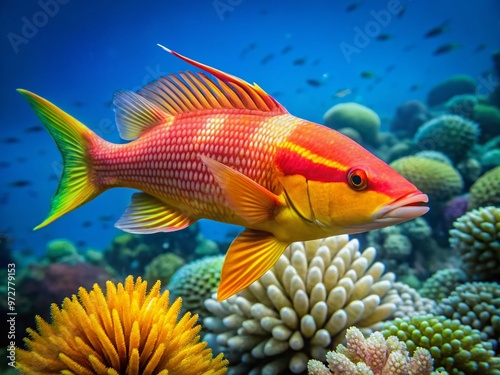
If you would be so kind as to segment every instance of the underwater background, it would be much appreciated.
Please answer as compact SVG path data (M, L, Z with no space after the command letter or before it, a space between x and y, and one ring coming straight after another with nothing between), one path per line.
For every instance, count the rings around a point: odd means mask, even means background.
M36 313L50 321L49 307L78 292L79 285L91 290L93 283L123 282L128 275L145 278L151 286L158 278L184 300L183 309L199 314L203 337L211 342L212 349L224 352L233 373L307 373L303 365L309 359L325 360L326 351L344 339L346 327L356 326L366 333L396 334L413 352L411 340L430 350L435 366L454 374L499 373L500 299L499 277L500 253L500 3L494 0L470 1L391 0L387 1L256 1L244 0L109 2L66 0L4 1L0 4L1 51L0 66L0 241L2 310L8 311L8 264L15 263L17 323L14 342L22 348L26 327L35 327ZM111 100L116 89L136 90L160 76L193 68L159 48L158 43L182 54L262 87L293 115L338 129L383 159L430 197L431 211L423 217L401 225L355 236L359 242L347 242L346 236L286 252L290 265L295 265L294 251L304 252L305 269L316 267L326 275L329 261L336 264L340 252L346 275L352 264L367 264L356 269L352 288L341 282L325 285L324 298L310 282L303 291L276 286L290 301L283 307L273 299L248 290L226 303L204 302L216 288L223 254L241 228L204 220L182 232L144 236L127 235L113 227L126 208L134 191L116 188L39 231L31 230L46 216L62 170L60 152L31 109L15 89L24 88L45 97L110 141L119 143ZM328 298L338 300L339 285L347 291L345 301L335 306ZM314 248L329 248L320 268ZM262 283L264 290L277 282L268 277ZM285 316L292 309L300 324ZM310 309L323 298L326 307ZM175 270L185 265L190 266L171 278ZM410 332L403 319L413 319ZM276 279L281 280L283 272L275 268ZM323 321L318 315L321 308L326 308ZM364 249L374 246L377 256ZM3 336L1 347L11 345ZM301 312L294 305L310 306ZM23 363L30 363L29 355L23 355ZM371 279L368 286L357 281ZM425 332L430 324L436 332Z

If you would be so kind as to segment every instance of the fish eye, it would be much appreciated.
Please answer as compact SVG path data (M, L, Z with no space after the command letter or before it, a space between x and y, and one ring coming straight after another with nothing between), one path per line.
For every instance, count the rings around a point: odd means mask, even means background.
M353 168L348 172L347 179L350 187L353 189L358 191L363 190L367 187L368 183L368 179L367 175L365 171L359 168Z

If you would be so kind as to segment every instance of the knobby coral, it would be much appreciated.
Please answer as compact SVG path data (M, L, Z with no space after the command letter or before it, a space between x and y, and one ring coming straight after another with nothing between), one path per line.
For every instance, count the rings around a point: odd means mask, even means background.
M485 375L498 374L500 369L500 358L496 357L491 343L482 341L480 332L466 325L462 325L459 320L449 319L443 316L428 315L416 315L410 318L398 318L388 323L382 333L385 337L396 336L405 343L410 353L414 353L417 347L428 349L432 356L436 367L440 366L451 374L462 375L470 374Z
M143 375L192 374L225 374L227 362L221 353L213 359L211 350L206 347L206 342L201 342L198 333L201 327L196 324L197 316L187 313L178 321L178 316L182 300L178 299L170 305L168 291L160 294L160 282L155 283L151 290L147 294L147 283L138 278L134 283L133 276L128 276L124 284L106 283L106 295L96 283L91 291L81 288L78 294L64 300L60 309L56 304L51 305L52 321L51 325L38 316L36 320L38 330L28 329L29 338L25 338L26 349L17 349L18 368L25 374L57 374L98 375L139 374Z
M500 166L487 172L478 178L476 182L471 186L470 191L469 209L477 208L483 206L496 205L500 205Z
M477 141L479 134L479 129L477 124L458 115L443 115L425 123L419 128L414 137L415 142L421 149L428 150L438 151L442 152L455 162L462 160Z
M393 315L402 301L395 293L386 301L385 297L392 288L395 276L391 273L384 274L384 264L374 261L376 250L370 247L360 253L358 240L349 241L348 236L336 236L321 240L293 243L284 253L272 269L248 288L225 301L219 303L211 298L204 303L213 316L204 319L204 326L216 336L216 340L231 361L230 373L241 372L247 374L290 372L297 374L306 370L308 358L323 359L330 348L343 339L345 330L354 324L368 333L376 326L382 326L381 322Z
M410 357L405 343L400 341L397 337L391 336L387 339L379 332L373 332L367 340L360 330L355 327L350 327L346 333L346 346L340 344L335 351L329 351L326 356L330 371L320 362L316 360L310 360L308 363L308 375L330 375L334 374L353 375L399 375L403 374L420 375L430 375L433 367L433 360L428 350L421 348L417 348L414 352L412 357Z
M500 207L488 206L473 210L465 214L456 220L453 224L454 228L450 230L450 236L449 241L452 248L457 250L460 256L466 272L477 280L499 280L498 270L500 265Z

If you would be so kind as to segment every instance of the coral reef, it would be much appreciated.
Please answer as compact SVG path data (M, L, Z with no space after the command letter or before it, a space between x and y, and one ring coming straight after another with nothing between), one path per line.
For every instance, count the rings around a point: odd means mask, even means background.
M424 218L417 218L416 219L397 225L370 231L366 236L368 245L376 248L378 252L380 260L399 277L403 277L417 274L420 279L426 278L430 272L441 265L442 261L439 259L442 255L436 242L432 236L433 232L430 226Z
M200 342L199 331L201 327L196 324L197 317L188 313L179 319L179 311L182 302L180 298L170 305L168 291L160 294L160 281L147 292L147 283L138 278L135 282L130 275L123 284L106 283L106 295L96 283L90 292L81 287L78 294L64 300L60 309L55 303L51 307L52 322L48 323L40 317L36 318L38 330L28 329L29 338L24 339L27 349L17 349L17 368L27 375L32 374L42 375L60 373L85 375L100 374L104 375L133 374L210 374L214 375L225 374L227 362L221 354L214 358L204 342Z
M144 275L145 267L157 256L166 252L170 252L182 257L187 260L196 258L196 249L202 251L199 246L203 245L204 238L198 232L198 225L194 224L184 230L166 233L160 233L145 235L141 235L126 233L121 234L115 237L110 245L105 249L104 254L105 260L114 267L117 272L122 275Z
M482 175L470 188L470 196L468 208L469 210L483 206L494 205L500 205L500 167L496 167Z
M352 102L347 103L341 103L334 106L325 113L323 119L324 124L329 127L335 129L346 128L346 127L354 129L360 134L363 141L367 144L374 146L378 146L378 134L380 126L380 118L374 111L360 104Z
M480 281L495 280L500 280L500 275L498 271L500 266L500 207L490 206L486 207L481 207L468 212L456 220L453 225L455 228L450 230L450 247L458 251L464 269L470 277Z
M325 355L329 366L329 370L320 362L316 360L310 360L308 363L308 375L330 375L334 374L353 375L399 375L403 374L422 375L430 375L433 368L433 360L428 350L418 347L410 358L406 345L393 335L386 339L380 332L372 333L367 340L356 327L350 327L346 333L346 346L340 344L335 351L330 351Z
M428 93L427 100L427 104L432 107L437 105L446 103L450 99L457 95L464 94L474 94L476 91L476 84L475 80L471 77L467 75L455 75L433 87Z
M413 137L418 128L425 122L429 120L431 116L425 104L417 100L411 100L399 105L396 110L396 114L390 125L390 130L397 135L404 137Z
M448 268L436 271L432 276L427 279L419 290L421 296L429 298L439 302L443 299L449 296L452 291L459 285L468 281L468 278L464 271L460 269Z
M76 246L70 241L66 239L55 239L48 242L46 249L46 258L51 262L68 262L81 261L81 258L78 253Z
M414 353L417 347L428 349L434 360L434 364L436 368L445 370L452 374L462 375L473 374L479 375L496 374L500 367L500 358L496 357L491 343L482 341L480 331L473 329L469 326L461 324L459 320L449 319L443 316L428 315L418 315L408 318L398 318L391 322L387 323L382 333L384 337L395 336L406 343L410 353Z
M496 283L470 282L458 286L452 291L448 297L441 300L438 307L437 312L449 318L458 319L463 324L479 330L483 333L483 341L491 340L496 350L500 336L500 285Z
M490 105L478 104L475 108L472 119L479 124L481 129L481 140L484 141L491 139L493 137L500 135L500 109Z
M437 161L447 164L451 166L453 165L453 163L448 156L447 156L443 153L439 151L427 150L423 150L414 154L415 157L419 157L426 158Z
M186 264L177 270L172 277L167 287L174 298L181 297L183 301L182 311L188 311L199 314L201 320L210 314L204 305L204 301L212 296L216 291L220 281L220 274L224 258L223 255L208 257Z
M451 166L431 159L413 156L408 156L393 161L390 165L397 171L429 196L430 205L434 206L439 205L460 194L463 188L463 181L461 176L458 171Z
M448 113L458 115L465 118L470 119L473 117L475 107L478 103L478 100L476 96L469 94L465 94L463 95L457 95L453 97L446 102L445 107Z
M479 134L479 129L477 124L460 116L454 115L442 115L423 124L417 131L414 137L414 140L418 147L424 150L439 151L446 154L455 164L465 158L467 154L477 141Z
M437 303L432 299L421 296L417 290L402 282L394 282L392 288L388 292L385 298L386 301L390 301L393 297L398 302L398 310L393 314L394 318L399 318L408 317L430 313L435 313L437 310ZM399 303L399 300L403 301Z
M18 312L31 318L38 313L42 318L47 319L49 315L49 308L51 303L59 303L67 296L77 292L79 287L89 288L95 283L102 285L108 280L115 280L115 276L101 267L87 263L82 262L77 264L57 263L52 263L47 265L41 264L35 264L31 265L19 276L17 287L24 292L19 297L20 301L19 305L22 310Z
M308 358L323 359L330 348L343 339L345 330L353 325L368 333L381 326L381 322L394 315L402 301L395 292L386 301L386 296L391 289L394 281L394 274L384 272L384 264L374 261L376 250L370 247L360 253L358 240L349 241L348 236L336 236L321 240L292 243L269 272L249 287L231 298L219 303L211 298L204 303L213 316L204 319L204 326L216 336L215 340L230 360L230 373L275 373L281 372L299 374L305 371Z
M145 271L144 278L147 282L152 283L156 282L158 279L163 285L167 285L174 273L181 267L185 264L184 259L174 254L170 253L166 253L160 255L156 257L145 267Z

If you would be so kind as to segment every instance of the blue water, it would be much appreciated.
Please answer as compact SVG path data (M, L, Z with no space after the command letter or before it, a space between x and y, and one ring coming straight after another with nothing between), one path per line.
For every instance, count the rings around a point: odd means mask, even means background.
M386 126L399 104L410 99L425 100L426 93L432 86L454 74L463 73L479 78L482 73L491 69L491 53L500 47L500 3L494 0L472 1L360 1L359 7L350 13L345 10L352 1L252 1L248 0L192 1L123 1L119 2L63 0L36 1L3 1L0 5L1 50L0 81L0 140L0 231L12 237L14 250L29 248L42 253L48 240L63 237L97 248L104 248L117 233L112 224L125 210L132 192L123 188L108 191L92 202L39 231L33 233L32 228L41 222L48 211L50 199L57 187L57 181L49 176L59 174L61 158L55 145L46 131L27 133L24 129L41 124L23 98L15 92L15 88L25 88L50 100L111 141L118 142L119 137L114 125L114 113L108 103L116 89L135 89L161 75L189 69L187 64L161 50L156 44L160 43L185 55L259 85L275 97L294 115L318 122L329 107L343 101L357 101L376 110ZM210 238L223 238L229 227L218 223L202 222L202 232ZM423 39L424 33L448 20L449 29L438 37ZM459 43L462 48L434 57L432 52L444 43ZM339 89L352 89L355 93L342 98L331 97ZM373 72L379 79L362 79L359 74L364 71ZM10 183L21 180L30 182L26 187L12 187ZM376 40L379 34L389 34L393 37L386 41ZM322 84L316 88L305 82L315 79ZM405 7L401 18L390 12ZM304 65L293 65L296 59L304 59ZM474 51L479 44L485 44L483 51ZM19 142L7 142L7 138L17 138ZM283 55L283 49L288 46L292 48ZM98 220L107 215L113 220ZM409 90L415 84L417 91Z

